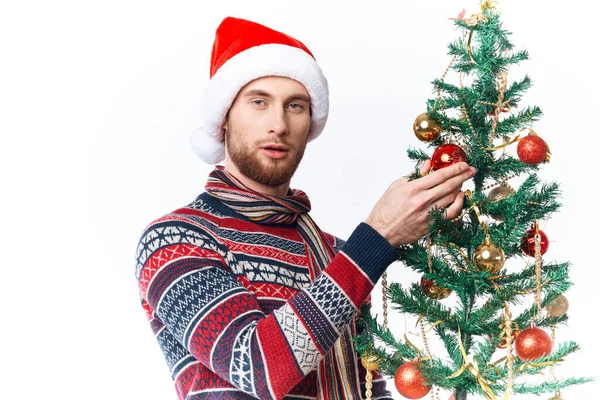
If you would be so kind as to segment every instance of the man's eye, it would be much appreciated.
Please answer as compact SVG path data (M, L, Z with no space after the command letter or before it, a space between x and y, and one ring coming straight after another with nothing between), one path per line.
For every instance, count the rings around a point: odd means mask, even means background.
M258 105L264 105L264 101L262 100L253 100L253 104Z
M288 106L293 109L298 110L302 109L302 105L301 105L297 103L293 103Z

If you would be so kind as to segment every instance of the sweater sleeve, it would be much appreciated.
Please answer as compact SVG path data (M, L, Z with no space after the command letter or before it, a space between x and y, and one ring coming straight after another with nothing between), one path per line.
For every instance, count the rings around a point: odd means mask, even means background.
M168 220L149 225L138 244L138 277L141 295L179 343L199 361L218 375L249 395L263 399L281 399L305 376L317 367L318 363L339 337L344 326L349 323L369 294L385 269L396 260L396 251L384 238L366 223L360 224L320 276L268 316L263 313L255 296L238 281L227 264L226 256L211 233L196 225L180 220Z

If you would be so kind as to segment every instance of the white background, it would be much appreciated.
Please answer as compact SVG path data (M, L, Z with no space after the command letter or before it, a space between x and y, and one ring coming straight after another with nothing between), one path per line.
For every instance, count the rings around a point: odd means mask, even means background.
M307 191L313 204L312 215L323 229L344 238L363 220L390 183L414 168L404 152L409 145L431 151L413 136L412 123L432 94L431 80L441 75L448 63L447 44L458 36L450 19L466 7L469 15L478 9L478 0L438 0L402 2L248 1L199 2L103 1L3 2L0 11L0 145L2 273L0 279L0 325L1 345L0 399L176 399L167 367L139 304L134 269L136 243L143 229L151 220L184 205L201 192L211 167L197 159L188 144L188 133L199 124L199 98L208 80L210 51L216 27L225 15L252 19L299 38L312 50L330 82L332 111L324 134L310 145L291 186ZM582 348L557 369L557 376L597 376L599 349L596 328L598 305L598 218L597 213L598 119L597 32L597 3L589 1L556 2L501 0L502 19L516 47L528 49L531 59L511 71L511 80L528 72L534 83L520 105L539 105L546 114L533 128L549 142L553 162L542 167L541 178L561 183L564 207L542 224L551 241L545 260L571 261L574 287L567 292L570 303L570 323L557 331L558 340L576 340ZM565 399L597 398L597 382L564 391ZM390 279L407 285L418 277L398 262L390 268ZM400 335L414 330L415 320L394 314L390 325ZM381 314L380 284L374 294L376 310ZM457 85L456 74L446 78Z

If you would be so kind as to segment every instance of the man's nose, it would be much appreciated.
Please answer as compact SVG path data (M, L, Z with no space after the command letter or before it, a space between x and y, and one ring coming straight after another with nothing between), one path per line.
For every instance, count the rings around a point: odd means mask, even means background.
M273 108L270 114L270 118L268 124L268 128L269 134L277 135L280 136L285 134L288 132L288 128L284 110L278 107L277 108Z

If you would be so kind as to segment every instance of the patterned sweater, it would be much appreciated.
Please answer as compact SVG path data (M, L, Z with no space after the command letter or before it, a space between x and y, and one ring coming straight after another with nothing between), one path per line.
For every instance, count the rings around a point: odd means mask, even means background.
M202 193L191 203L151 222L144 230L138 244L136 272L143 307L171 372L179 399L317 399L316 367L338 338L342 327L348 324L368 297L375 284L385 270L396 258L396 252L388 242L366 223L359 224L346 242L325 232L327 239L337 252L330 265L311 284L308 269L307 251L295 225L256 224L206 193ZM392 399L382 376L375 371L373 382L373 399ZM363 397L365 392L365 370L357 358L357 369Z

